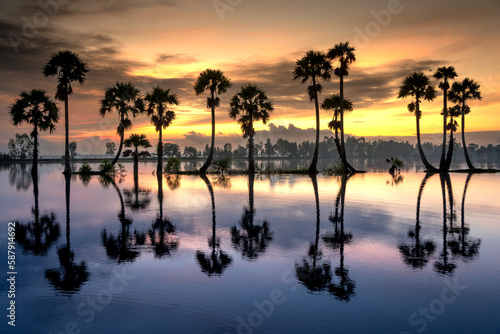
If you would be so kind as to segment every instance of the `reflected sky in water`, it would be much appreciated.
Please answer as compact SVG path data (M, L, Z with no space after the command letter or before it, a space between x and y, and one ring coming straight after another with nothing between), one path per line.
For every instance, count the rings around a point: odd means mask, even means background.
M499 216L500 174L451 174L449 178L419 173L405 173L395 179L387 173L371 173L355 175L347 179L319 175L316 180L300 175L257 176L253 182L245 175L219 179L210 175L207 180L194 176L163 176L159 179L151 173L151 165L141 164L139 176L134 178L132 165L125 164L129 174L117 180L104 180L96 176L86 180L74 176L69 180L70 200L66 207L66 182L59 164L41 164L36 190L27 168L25 178L20 166L15 166L16 176L7 168L0 170L0 207L2 214L2 253L5 257L7 222L18 221L17 267L17 333L65 333L65 326L76 326L84 333L305 333L359 332L388 333L416 333L423 328L430 333L496 333L500 325L497 315L500 305ZM3 282L0 293L6 295L6 286Z

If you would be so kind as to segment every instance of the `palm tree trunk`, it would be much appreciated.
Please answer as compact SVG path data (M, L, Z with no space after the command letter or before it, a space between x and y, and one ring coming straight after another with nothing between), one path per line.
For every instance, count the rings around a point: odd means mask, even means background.
M163 169L163 153L162 134L162 128L160 125L159 133L158 152L157 170L157 174L161 174Z
M451 165L454 148L454 143L453 132L453 128L450 132L450 137L447 155L446 157L445 170L446 171L448 171L449 170ZM454 121L452 120L451 120L452 122Z
M69 112L67 88L67 83L65 86L65 94L66 92L65 101L65 168L63 173L66 174L70 174L71 172L70 162L69 145Z
M316 88L316 80L314 76L313 76L312 80L314 95L315 106L316 116L316 136L315 147L313 157L311 164L309 168L309 173L312 174L316 174L317 172L317 166L319 147L319 140L320 122L319 105L318 100L318 96Z
M249 173L255 173L254 153L254 148L253 129L253 119L250 120L250 125L252 133L250 134L249 139L249 144L248 161L248 165Z
M349 172L353 173L357 171L351 166L347 160L346 155L345 147L344 128L344 107L343 78L343 73L341 73L340 78L340 103L341 109L340 114L341 122L340 120L341 126L341 159L345 169Z
M463 112L464 108L462 108L462 127L461 131L462 135L462 142L465 158L469 169L475 169L475 168L471 162L467 151L467 148L465 140L465 113Z
M66 210L66 239L68 255L69 259L71 257L70 242L70 178L71 178L70 174L65 174L65 190Z
M139 155L138 148L136 145L135 150L135 151L133 155L134 173L134 181L137 175L137 179L138 177L138 169Z
M215 134L215 113L214 94L214 90L212 90L211 93L211 99L212 103L211 110L212 130L211 143L210 151L206 161L203 166L199 170L201 174L206 174L206 172L210 165L212 161L214 152Z
M318 252L319 244L320 221L320 212L319 197L317 179L316 174L312 174L310 175L313 185L314 193L315 197L316 215L316 231L315 238L314 251L313 264L313 268L316 268L316 264Z
M443 141L441 155L440 161L440 165L439 169L442 171L448 171L449 167L450 166L447 167L446 159L445 158L447 130L446 129L446 124L448 115L447 104L447 89L444 89L443 116ZM453 132L453 130L450 131Z
M119 158L121 154L122 149L124 140L124 132L125 130L123 126L124 118L123 114L122 113L120 126L122 127L120 131L120 141L118 151L115 157L112 162L112 165L115 165Z
M37 175L38 161L38 128L36 122L35 124L33 133L34 141L33 157L32 168L31 173L33 177L36 175Z
M338 127L336 125L338 121L338 117L336 114L334 119L335 123L335 142L336 148L340 158L341 158L341 150L340 141L338 135Z
M427 160L423 151L421 143L420 134L420 126L419 117L420 111L419 109L418 96L417 99L416 114L415 112L416 118L417 138L417 145L419 154L422 161L427 171L434 171L436 170Z

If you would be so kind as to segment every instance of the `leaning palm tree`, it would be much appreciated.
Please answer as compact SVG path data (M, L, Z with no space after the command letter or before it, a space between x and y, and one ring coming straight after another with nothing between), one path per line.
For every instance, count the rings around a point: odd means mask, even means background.
M207 99L207 108L211 108L212 129L211 144L209 153L206 161L200 169L200 174L205 174L213 159L215 136L215 108L220 105L219 95L225 93L231 86L230 79L224 76L224 73L219 70L207 69L201 73L194 84L194 90L197 96L206 91L210 91L210 95Z
M439 83L439 87L443 92L443 140L441 156L440 161L440 165L439 169L442 171L446 171L450 168L446 164L446 160L445 156L446 146L448 109L447 105L448 95L448 89L450 88L449 79L454 79L457 75L454 66L450 66L448 67L439 67L433 75L434 78L443 80Z
M248 84L241 88L241 91L233 96L230 103L230 108L229 116L235 120L237 116L241 116L237 121L242 130L244 139L248 138L248 166L250 174L255 172L254 159L254 144L253 137L255 133L253 122L261 120L265 125L270 118L270 114L274 109L273 104L268 98L264 90L256 85Z
M86 74L88 71L87 64L81 61L78 55L68 50L64 50L53 54L43 69L43 74L45 77L57 75L58 84L55 99L65 102L65 166L64 173L67 174L71 173L69 147L69 115L68 98L73 92L71 84L72 82L76 81L83 85L86 79Z
M332 67L330 62L329 62L325 53L311 50L307 52L305 56L296 61L295 67L293 72L294 76L294 79L301 79L302 84L307 82L310 84L307 89L310 100L315 102L316 118L316 139L314 153L309 169L309 173L313 174L317 173L317 165L319 146L320 117L319 110L318 94L322 92L322 87L318 82L321 80L329 81L331 78Z
M341 102L341 98L339 94L334 94L325 98L321 106L322 109L329 111L333 113L333 119L328 123L328 127L335 132L335 142L337 151L340 157L342 156L341 151L341 145L339 140L338 133L341 128L340 116L342 109L341 109L342 105L345 112L350 112L353 110L353 106L352 102L348 99L344 99L342 104Z
M138 166L139 158L144 157L149 157L150 153L147 151L139 151L139 147L146 148L152 147L149 141L144 134L139 135L137 134L131 134L129 138L124 141L124 146L127 148L134 148L123 151L123 157L131 156L133 157L134 169L134 176L138 170Z
M156 126L156 130L159 134L158 151L157 173L161 174L163 167L163 152L162 133L162 129L166 129L176 117L174 111L168 110L168 105L178 105L179 102L176 94L171 94L169 89L165 90L157 86L153 88L152 92L148 93L145 98L148 103L148 107L146 111L148 115L151 119L151 123Z
M416 115L417 144L418 150L422 161L428 171L434 171L437 169L428 162L422 148L420 136L420 119L422 115L420 108L420 104L422 100L432 101L435 97L435 87L430 82L429 78L421 72L414 72L405 78L402 86L401 86L398 94L398 98L404 98L411 96L416 100L408 105L408 110Z
M100 103L100 110L99 112L102 117L114 110L116 110L120 118L119 124L117 128L117 132L120 136L120 142L117 154L111 163L115 165L121 153L123 146L125 130L132 128L132 123L129 117L129 112L134 117L143 112L144 112L144 102L140 95L140 91L133 84L129 83L117 82L114 86L106 88L104 98Z
M461 118L462 144L466 161L469 169L475 169L469 157L465 140L465 115L471 112L470 108L467 104L469 100L481 100L482 98L480 91L480 85L473 80L466 77L462 82L454 82L449 93L449 100L461 106Z
M345 167L348 171L352 172L356 171L348 162L346 157L344 135L344 82L343 80L345 76L348 76L349 65L356 61L356 58L354 54L355 48L349 45L349 41L344 43L339 43L329 50L327 54L327 58L335 61L336 59L338 62L338 67L334 71L335 75L340 78L340 121L341 143L341 159Z
M38 137L39 131L45 131L49 130L51 134L55 129L55 125L59 119L59 110L56 105L46 94L47 93L43 90L34 89L28 92L24 91L20 93L20 97L16 99L10 107L9 113L11 117L12 123L15 127L23 123L27 123L33 125L33 130L31 133L34 143L33 152L33 156L32 175L35 175L37 171L38 155Z

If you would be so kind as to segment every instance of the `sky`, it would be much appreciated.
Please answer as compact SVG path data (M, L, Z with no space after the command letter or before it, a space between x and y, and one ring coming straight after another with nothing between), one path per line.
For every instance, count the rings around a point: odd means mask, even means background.
M471 103L472 112L466 118L466 129L478 144L500 144L500 63L497 58L500 50L500 0L465 1L389 0L312 0L308 1L272 0L146 0L142 1L94 0L3 0L0 9L0 152L7 152L7 142L18 132L31 132L30 126L12 127L8 113L9 107L22 90L44 89L53 97L57 85L55 78L44 78L41 69L54 52L68 49L78 54L90 70L84 85L73 84L74 94L70 96L70 140L78 141L80 154L104 154L104 143L120 141L115 131L119 120L116 112L100 118L98 111L105 89L118 81L131 82L145 94L157 85L178 95L180 105L170 108L176 112L176 119L163 134L164 141L203 148L209 142L211 117L206 105L206 96L194 95L193 85L199 73L208 68L220 69L232 81L233 87L223 96L216 114L216 145L244 143L239 126L228 115L230 98L246 83L255 83L262 87L274 103L275 109L268 124L256 124L257 140L285 138L293 141L314 140L315 114L313 105L306 94L306 85L292 79L295 62L309 50L326 51L337 43L348 41L356 48L356 60L345 82L345 96L353 101L354 111L346 116L345 132L366 139L415 136L415 117L405 108L410 101L397 99L397 92L405 76L419 70L430 76L439 66L455 66L459 80L469 76L481 85L482 101ZM442 127L442 93L438 92L437 99L422 104L421 131L438 144ZM54 134L42 133L40 151L44 154L62 154L64 137L64 104L60 102L61 119ZM155 144L158 136L146 115L133 119L133 128L125 134L144 133ZM320 100L339 91L339 79L333 75L331 82L325 82ZM332 116L321 110L321 135L332 135L327 126Z

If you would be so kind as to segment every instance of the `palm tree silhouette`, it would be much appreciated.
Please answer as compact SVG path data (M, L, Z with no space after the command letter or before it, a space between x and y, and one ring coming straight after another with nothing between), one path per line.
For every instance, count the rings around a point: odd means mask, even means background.
M434 263L434 267L435 271L441 274L446 275L453 273L453 272L456 267L454 263L449 260L448 243L447 236L448 238L448 227L447 220L449 216L450 222L450 230L453 229L453 220L455 219L455 215L453 209L453 197L450 177L448 173L440 173L440 180L442 192L443 210L443 225L442 229L443 233L443 248L439 255L440 255L440 259ZM446 212L446 193L445 188L449 189L448 190L450 206L450 215L448 216Z
M344 112L350 112L353 110L353 106L352 102L348 99L344 99L342 104L340 95L334 94L325 98L321 106L322 109L329 111L333 113L333 119L329 122L328 127L335 132L335 142L337 151L340 157L341 156L342 148L338 135L339 129L341 129L341 123L339 117L342 111L342 106Z
M231 227L231 238L233 247L241 253L243 258L250 260L254 260L264 253L273 238L273 232L270 230L269 223L264 219L262 226L254 224L255 209L254 206L254 182L255 174L249 172L248 177L249 199L249 206L244 206L242 216L239 222L240 229L236 226Z
M55 129L55 125L59 119L59 110L56 105L46 94L47 93L43 90L34 89L30 91L22 91L19 98L14 101L10 108L9 112L13 126L17 126L26 123L33 125L33 130L31 133L34 143L33 150L33 156L32 175L36 174L38 163L38 139L39 131L49 131L51 134Z
M225 93L231 87L231 83L229 79L225 77L223 72L219 70L207 69L205 71L201 72L194 84L194 89L196 96L208 91L211 93L207 99L207 108L211 108L212 131L210 151L206 161L200 169L200 174L205 174L213 159L215 138L215 108L220 105L219 95Z
M446 124L446 129L450 131L450 137L448 147L448 151L446 156L445 167L445 171L449 170L452 160L455 143L453 134L457 131L458 124L455 118L460 116L461 114L460 106L456 105L450 108L449 107L447 113L450 119L447 125Z
M64 50L53 54L43 69L43 75L46 77L53 76L57 76L58 85L55 96L56 100L64 101L65 105L65 166L64 173L66 174L71 173L69 146L69 113L68 98L73 92L71 83L76 81L82 84L85 82L88 71L87 64L81 61L78 55L68 50Z
M139 135L137 134L131 134L129 138L124 141L124 146L127 148L134 148L132 149L126 150L122 153L124 157L133 156L134 172L134 177L138 170L138 166L139 158L145 157L149 157L150 153L147 151L139 151L139 147L146 148L152 147L149 141L144 134Z
M157 155L158 153L157 173L161 174L163 170L163 153L162 130L167 128L175 118L175 112L167 109L169 105L178 105L179 103L177 95L170 93L170 89L165 90L157 86L153 88L152 92L148 93L144 99L148 104L146 111L148 115L151 119L151 123L156 126L156 130L159 134L158 148Z
M457 234L457 238L449 241L448 244L452 253L461 257L464 261L468 261L475 258L479 254L479 250L481 239L473 238L469 237L468 235L470 231L469 227L465 223L465 202L467 190L473 173L469 173L466 180L462 197L461 210L461 227L450 231L452 234Z
M118 113L120 120L119 124L117 128L117 132L120 136L120 141L118 151L112 162L114 166L119 158L123 147L125 130L132 128L132 123L129 117L129 112L134 119L139 114L144 112L144 101L140 96L140 92L133 84L129 83L117 82L114 86L106 88L104 100L101 100L99 113L103 117L114 110Z
M255 132L252 122L261 120L265 125L270 118L270 114L274 109L273 104L268 98L264 90L256 85L248 84L241 88L241 91L233 96L230 103L230 110L229 115L233 120L240 116L240 117L237 121L242 130L244 139L248 138L248 168L250 173L255 173L254 152L254 141L253 139Z
M344 43L339 43L329 50L327 54L327 58L333 60L333 61L338 60L338 67L334 71L335 75L340 78L340 121L341 143L341 159L343 163L345 168L350 172L357 172L348 162L346 156L345 148L344 131L344 77L349 75L348 69L350 64L354 63L356 60L355 53L354 55L355 48L349 45L349 41Z
M469 100L481 100L482 98L480 91L480 85L473 80L466 77L463 81L459 82L454 82L449 93L449 99L453 102L460 106L461 110L462 140L462 144L466 161L469 169L475 169L469 157L465 140L465 115L470 113L471 109L467 104Z
M38 178L35 172L33 179L34 206L32 209L34 220L26 224L21 224L20 222L16 222L16 241L22 246L24 251L31 253L36 256L46 255L51 246L57 241L60 235L60 227L53 212L49 214L45 214L40 217L39 200Z
M125 203L120 190L113 179L108 177L100 177L104 181L103 185L111 184L115 189L119 197L120 203L120 210L117 215L119 221L121 226L120 232L116 238L112 234L108 234L106 229L103 230L101 234L102 245L105 247L107 256L112 259L116 260L118 263L127 262L131 262L135 260L139 254L139 252L132 248L134 247L130 231L130 225L134 222L125 212Z
M201 251L197 250L196 257L198 263L202 271L210 277L222 275L225 269L230 265L232 261L231 257L220 249L220 238L217 238L216 233L216 224L215 201L213 188L208 178L203 174L200 176L206 184L210 194L212 207L212 236L208 240L208 244L211 249L211 254L208 255Z
M150 238L151 243L154 249L155 257L161 258L166 255L171 256L172 252L176 251L179 245L178 239L174 238L170 238L170 235L174 234L176 229L169 219L164 218L163 207L163 185L162 174L157 174L158 190L159 212L156 218L153 222L151 228L148 233Z
M443 112L442 110L443 118L443 140L441 156L440 161L440 165L439 169L442 171L446 171L450 168L446 163L445 153L446 149L446 141L448 110L447 104L448 96L448 90L450 87L449 80L458 76L453 65L448 67L439 67L433 75L434 78L443 80L439 83L439 87L443 92Z
M301 79L302 84L306 83L306 82L310 84L307 89L310 100L315 102L316 120L316 139L314 153L309 169L309 173L317 174L317 164L319 148L319 142L320 120L319 109L318 94L322 92L322 87L319 83L319 80L329 81L331 78L331 74L332 68L331 64L328 60L325 53L311 50L307 52L305 56L296 61L295 67L293 71L294 79Z
M427 160L422 148L420 136L420 119L422 115L420 108L420 104L422 99L429 101L435 100L435 88L430 82L429 78L422 73L414 72L405 78L403 84L400 88L398 95L398 98L405 98L411 95L415 100L415 102L412 101L408 106L409 111L415 114L416 118L417 141L418 151L427 171L435 171L436 169Z
M421 228L420 223L420 208L423 192L428 179L434 174L430 173L426 173L420 185L417 199L416 214L416 222L415 229L408 232L408 236L416 241L409 245L401 242L398 247L403 257L405 263L414 269L419 269L424 267L427 263L429 258L433 253L435 249L435 246L432 240L427 240L421 243L420 236L420 232Z
M86 264L83 260L78 264L74 262L74 253L71 249L70 238L70 182L71 174L65 174L65 186L66 208L66 245L58 249L58 256L60 264L60 268L56 269L46 269L45 276L55 288L67 294L71 294L79 290L82 285L87 281L90 275Z

